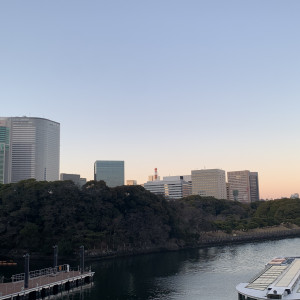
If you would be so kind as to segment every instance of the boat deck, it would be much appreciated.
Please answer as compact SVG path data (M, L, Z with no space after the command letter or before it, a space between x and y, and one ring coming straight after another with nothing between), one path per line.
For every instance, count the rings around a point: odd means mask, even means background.
M263 271L247 283L242 283L237 286L237 290L239 294L239 299L244 300L249 299L253 300L270 299L289 299L300 300L300 257L281 257L279 258L275 258L268 263Z

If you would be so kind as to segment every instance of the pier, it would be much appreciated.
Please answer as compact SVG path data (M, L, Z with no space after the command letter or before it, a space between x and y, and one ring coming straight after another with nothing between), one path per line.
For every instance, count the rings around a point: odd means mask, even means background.
M70 270L68 265L61 266L58 266L58 272L53 268L49 268L30 272L28 284L28 288L24 288L24 273L12 276L12 282L0 284L0 300L17 300L22 299L27 300L33 300L46 297L52 295L58 294L59 292L68 291L76 287L86 284L91 283L93 279L94 272L89 271L83 272L79 270Z
M82 246L80 254L80 268L77 270L71 270L69 264L60 265L56 266L57 260L57 251L54 257L54 267L32 271L29 272L29 254L25 255L25 272L20 274L13 275L11 278L11 282L4 283L0 283L0 300L34 300L48 297L72 290L83 285L92 283L94 274L91 270L84 270L84 249Z

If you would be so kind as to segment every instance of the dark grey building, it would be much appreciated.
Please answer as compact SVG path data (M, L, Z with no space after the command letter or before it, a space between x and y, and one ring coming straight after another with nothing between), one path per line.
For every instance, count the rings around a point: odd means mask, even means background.
M250 188L250 194L251 202L259 201L259 189L258 176L258 172L250 172L249 176Z
M98 181L102 180L106 182L107 186L112 187L114 187L124 185L124 161L115 161L101 160L97 160L94 164L94 179Z

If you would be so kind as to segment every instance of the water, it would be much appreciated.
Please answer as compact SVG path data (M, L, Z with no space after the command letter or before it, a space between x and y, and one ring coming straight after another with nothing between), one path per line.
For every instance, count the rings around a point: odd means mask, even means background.
M282 240L217 247L212 247L205 249L196 249L176 252L145 255L129 258L120 258L89 263L95 272L94 284L92 288L64 297L64 299L81 300L115 299L126 300L130 299L149 300L175 300L179 299L204 300L237 300L237 295L234 287L241 282L246 282L261 270L267 262L276 256L300 256L300 238Z

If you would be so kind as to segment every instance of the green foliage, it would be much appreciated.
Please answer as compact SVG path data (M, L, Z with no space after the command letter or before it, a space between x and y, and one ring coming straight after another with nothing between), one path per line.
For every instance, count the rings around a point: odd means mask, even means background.
M196 244L204 231L222 230L230 234L234 230L241 230L246 231L254 228L277 225L283 222L300 225L300 199L288 199L266 202L257 202L247 205L234 201L220 200L209 197L192 196L176 201L168 201L151 193L140 186L123 186L109 189L103 181L90 181L80 190L72 181L40 182L31 179L13 184L0 185L0 241L1 249L15 249L37 251L48 253L52 253L52 245L57 244L62 254L70 254L79 246L83 244L90 249L99 249L104 252L138 249L162 248L169 243L175 243L179 246Z
M39 238L40 240L39 233L39 229L37 225L33 223L27 222L24 226L20 231L19 233L19 237L20 241L19 242L22 247L32 250L36 249L39 245Z

